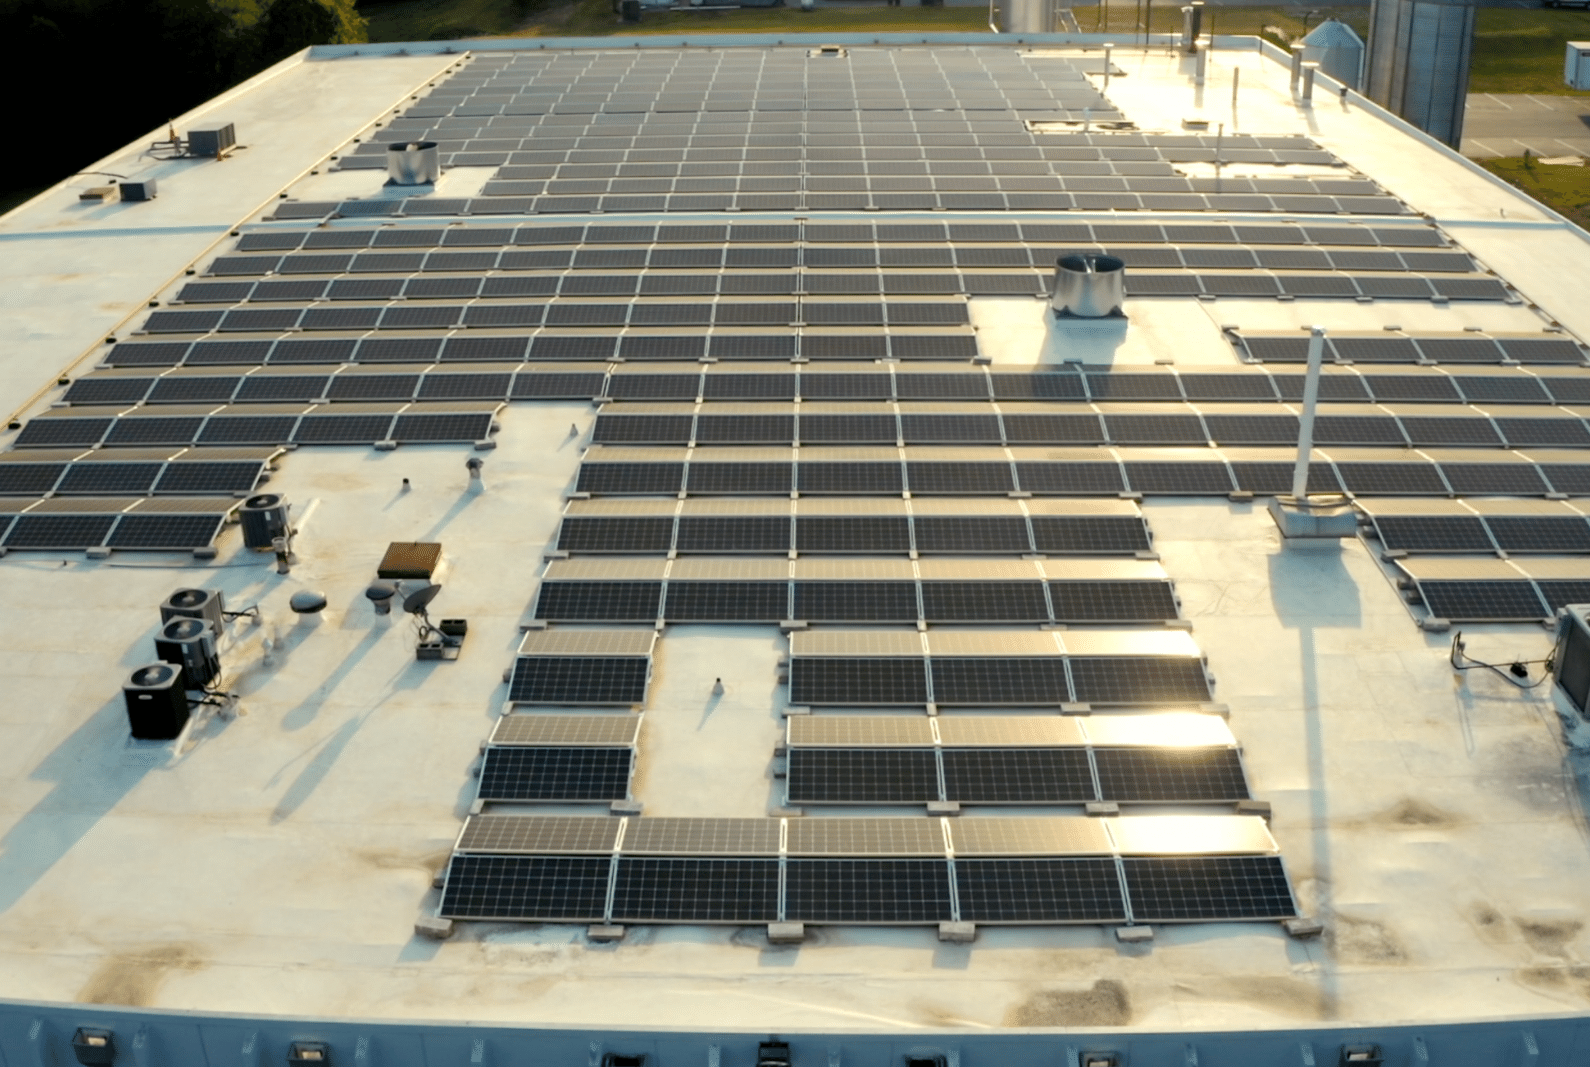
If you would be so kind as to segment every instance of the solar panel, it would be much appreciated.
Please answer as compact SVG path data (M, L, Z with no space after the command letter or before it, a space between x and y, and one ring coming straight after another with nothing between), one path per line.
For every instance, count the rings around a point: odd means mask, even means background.
M793 748L788 751L788 799L791 804L841 803L859 804L922 803L941 799L936 754L932 749L843 749Z
M1553 615L1566 605L1590 602L1590 581L1578 580L1542 580L1537 583L1542 595Z
M584 463L579 469L576 486L578 491L601 495L674 495L680 488L684 471L683 463Z
M816 923L927 923L949 921L952 915L947 863L940 860L855 860L791 859L786 861L785 920Z
M1019 461L1016 466L1021 489L1032 493L1062 495L1092 495L1117 493L1126 489L1118 463L1104 460L1084 463Z
M1086 399L1081 375L1072 373L1038 373L1030 374L992 373L990 377L995 397L1001 399Z
M909 520L904 517L842 517L800 516L795 525L796 550L802 553L888 553L905 554L911 547L911 532Z
M1544 618L1549 615L1531 583L1526 580L1424 580L1417 584L1431 615L1455 622L1486 621L1531 621Z
M1114 623L1127 622L1161 622L1176 618L1179 614L1178 606L1168 581L1050 581L1049 592L1057 621Z
M1057 705L1070 701L1064 660L1060 658L991 658L936 658L931 661L934 701L940 704L967 705Z
M1042 584L1038 582L969 582L933 581L921 583L922 617L934 622L986 622L990 621L1049 622L1049 609Z
M782 555L790 549L790 519L786 516L735 517L731 516L683 516L679 521L677 548L680 552L726 553L776 553Z
M1590 527L1583 518L1576 516L1514 516L1492 515L1486 517L1485 522L1500 548L1512 552L1535 552L1573 554L1590 554Z
M1190 657L1120 657L1106 658L1076 657L1069 661L1076 702L1116 705L1169 705L1207 702L1211 696L1201 660Z
M1224 747L1132 747L1128 748L1096 748L1093 753L1103 800L1157 803L1229 802L1248 799L1250 794L1237 749Z
M520 657L515 664L509 691L509 700L520 703L567 705L591 704L602 705L640 704L644 700L650 665L648 659L636 657Z
M1374 520L1383 545L1386 549L1421 552L1432 551L1453 551L1492 552L1495 547L1487 535L1484 522L1477 516L1443 516L1377 515Z
M1074 554L1131 553L1150 550L1145 521L1135 516L1034 516L1030 518L1035 550L1041 553Z
M1104 417L1109 437L1115 443L1133 445L1202 445L1207 443L1207 436L1201 420L1194 415L1151 414L1111 414Z
M1231 479L1224 462L1137 462L1129 461L1123 464L1128 484L1133 491L1144 493L1191 495L1228 494L1232 489Z
M792 703L808 705L895 706L921 705L928 702L924 662L918 659L842 658L792 658L790 665L790 698ZM797 612L799 608L800 583L797 583Z
M804 462L797 464L797 489L803 493L839 495L897 495L903 490L904 482L900 464L865 462L838 463Z
M626 747L543 747L487 747L481 767L479 797L483 800L510 801L599 801L627 798L635 751Z
M1511 463L1501 464L1475 463L1442 463L1439 468L1454 492L1466 496L1491 495L1543 495L1549 491L1537 470L1531 465Z
M911 582L865 581L797 581L794 587L794 618L807 621L830 622L912 622L920 617L916 585Z
M1230 466L1239 489L1265 495L1291 493L1294 464L1244 461L1232 461ZM1315 462L1309 465L1307 491L1326 493L1342 491L1333 467L1329 463Z
M439 914L448 918L511 921L597 922L604 919L613 859L609 857L501 856L455 855L450 864Z
M441 442L445 441L468 442L483 440L490 434L494 419L490 412L468 413L400 414L391 432L391 439L401 442Z
M663 615L670 622L776 622L787 617L789 599L788 582L680 581L674 580L667 583Z
M1343 485L1349 492L1366 495L1446 495L1450 492L1433 465L1417 463L1354 463L1335 464Z
M1081 803L1098 799L1087 751L1081 748L979 749L946 749L942 753L946 799L963 803L1015 804L1038 803Z
M122 550L162 550L185 551L210 545L219 533L225 520L224 514L131 514L123 516L106 543L110 548Z
M53 489L67 468L65 463L8 462L0 465L0 495L37 495L48 492Z
M1296 916L1297 909L1279 856L1217 857L1190 857L1129 857L1121 860L1134 920L1141 922L1284 919Z
M692 461L687 468L687 491L692 493L715 494L787 494L792 488L792 465L788 463L748 462L704 462Z
M1107 858L1075 858L973 859L957 858L954 865L960 919L977 923L1030 923L1053 922L1106 923L1126 921L1125 905L1115 860Z
M73 464L67 468L56 491L63 493L117 495L140 495L148 492L164 466L158 462L140 463L86 462Z
M613 921L710 922L760 923L778 920L780 868L777 859L727 858L645 858L625 856L619 859L611 915Z
M173 445L190 443L194 440L204 421L202 417L125 417L114 421L105 439L106 445Z
M245 493L253 490L262 472L263 464L257 461L238 462L178 462L168 464L152 491L158 494L178 494Z
M1015 488L1008 463L907 461L908 486L913 493L967 495L975 494L1006 493Z
M659 618L659 605L663 583L655 581L622 582L618 581L558 581L549 579L542 582L537 600L536 618L562 621L651 622Z
M103 544L118 516L114 514L25 514L17 517L4 541L4 546L9 549L56 549L60 550L85 549Z
M560 550L577 552L651 553L668 551L672 544L674 519L670 517L602 517L566 516L562 522L557 543Z
M973 517L938 516L919 516L914 519L916 549L920 552L1020 554L1031 551L1026 520L1020 517L977 516Z

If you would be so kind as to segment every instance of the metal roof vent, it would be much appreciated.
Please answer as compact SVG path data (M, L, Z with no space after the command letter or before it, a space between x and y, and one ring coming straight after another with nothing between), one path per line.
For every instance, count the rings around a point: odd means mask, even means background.
M1055 283L1051 306L1056 316L1083 318L1121 317L1124 300L1124 262L1116 257L1096 254L1077 254L1060 257L1057 261Z
M387 160L388 178L390 185L409 186L435 183L440 175L438 144L433 141L422 141L388 145Z
M826 57L831 58L848 58L848 51L845 47L838 45L823 45L808 51L808 56L812 58Z

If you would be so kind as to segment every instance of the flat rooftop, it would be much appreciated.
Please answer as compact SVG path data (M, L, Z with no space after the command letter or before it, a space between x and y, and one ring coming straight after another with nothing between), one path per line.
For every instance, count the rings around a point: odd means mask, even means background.
M311 49L178 122L232 121L242 146L223 159L155 160L140 143L100 166L160 183L151 203L79 200L99 178L73 178L0 219L0 395L12 416L0 457L7 703L0 724L0 1000L309 1018L776 1032L1215 1031L1556 1018L1584 1013L1582 724L1551 692L1451 666L1453 627L1485 662L1544 659L1556 609L1590 597L1588 235L1351 94L1295 99L1284 66L1249 43L1221 40L1200 87L1182 54L1085 42L988 38L922 40L488 43ZM220 643L222 703L201 705L176 742L131 740L122 683L153 656L161 602L184 587L220 590L233 612ZM1265 505L1290 486L1310 325L1328 331L1310 488L1349 495L1361 518L1358 538L1284 542ZM365 597L392 543L441 545L432 620L467 619L456 659L417 659L415 621ZM1109 254L1126 262L1122 317L1057 318L1048 305L1056 255ZM291 504L292 566L243 543L259 493ZM385 184L387 143L437 142L442 175L423 187ZM1319 919L1320 937L1292 937L1278 919ZM806 923L795 944L768 939L778 921ZM415 933L438 916L456 923L444 941ZM323 612L291 611L300 593L323 594Z

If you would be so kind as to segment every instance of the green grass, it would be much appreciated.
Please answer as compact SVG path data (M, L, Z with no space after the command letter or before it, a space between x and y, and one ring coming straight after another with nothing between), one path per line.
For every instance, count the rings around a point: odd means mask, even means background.
M1590 228L1590 167L1548 166L1533 159L1515 158L1477 160L1479 164L1538 201L1568 217L1582 227Z
M578 0L574 3L559 3L555 0L397 0L364 9L371 41L429 40L481 36L582 36L727 33L968 32L986 28L986 9L973 7L878 6L829 8L804 13L794 0L786 8L754 8L729 11L686 11L646 12L641 23L625 25L612 12L611 0Z
M1362 37L1368 33L1368 6L1336 7L1308 7L1295 5L1266 7L1224 7L1212 5L1205 10L1204 30L1222 34L1268 36L1274 43L1285 44L1276 34L1265 32L1270 26L1283 30L1288 41L1303 36L1305 15L1312 10L1315 14L1307 20L1310 28L1331 17L1347 23ZM1130 0L1111 0L1106 13L1104 6L1073 9L1082 32L1107 32L1122 35L1121 44L1130 44L1129 34L1142 31L1145 20L1144 12ZM1149 6L1146 21L1151 22L1150 33L1179 33L1181 28L1180 4L1171 0L1159 0Z
M519 0L398 0L392 2L360 8L367 21L369 38L371 42L422 41L512 34L539 7L548 6L544 1L536 6Z
M1562 78L1566 40L1590 40L1590 11L1482 8L1477 13L1476 30L1471 67L1470 92L1589 95L1568 90Z

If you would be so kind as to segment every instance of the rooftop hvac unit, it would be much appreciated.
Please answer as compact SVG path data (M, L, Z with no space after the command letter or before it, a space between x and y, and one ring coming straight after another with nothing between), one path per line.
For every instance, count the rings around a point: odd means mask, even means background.
M210 623L217 635L225 630L225 607L223 594L218 590L186 588L174 591L160 607L161 620L163 624L177 618L201 619Z
M1566 45L1565 64L1565 82L1568 87L1577 90L1590 89L1590 41L1567 41Z
M1582 716L1587 714L1587 707L1590 703L1590 605L1578 604L1565 606L1558 615L1556 648L1553 657L1557 688L1562 692Z
M233 148L236 144L234 125L229 122L221 123L217 122L190 128L188 132L188 153L193 156L220 157Z
M206 620L199 618L176 618L164 623L155 642L156 655L162 661L182 667L185 685L195 689L205 689L218 678L220 671L215 628Z
M131 733L134 738L142 740L172 740L180 734L189 717L189 707L180 665L158 662L134 669L123 687Z
M246 547L253 550L271 550L275 538L287 536L287 514L289 505L280 494L266 493L247 498L239 511L243 536Z

